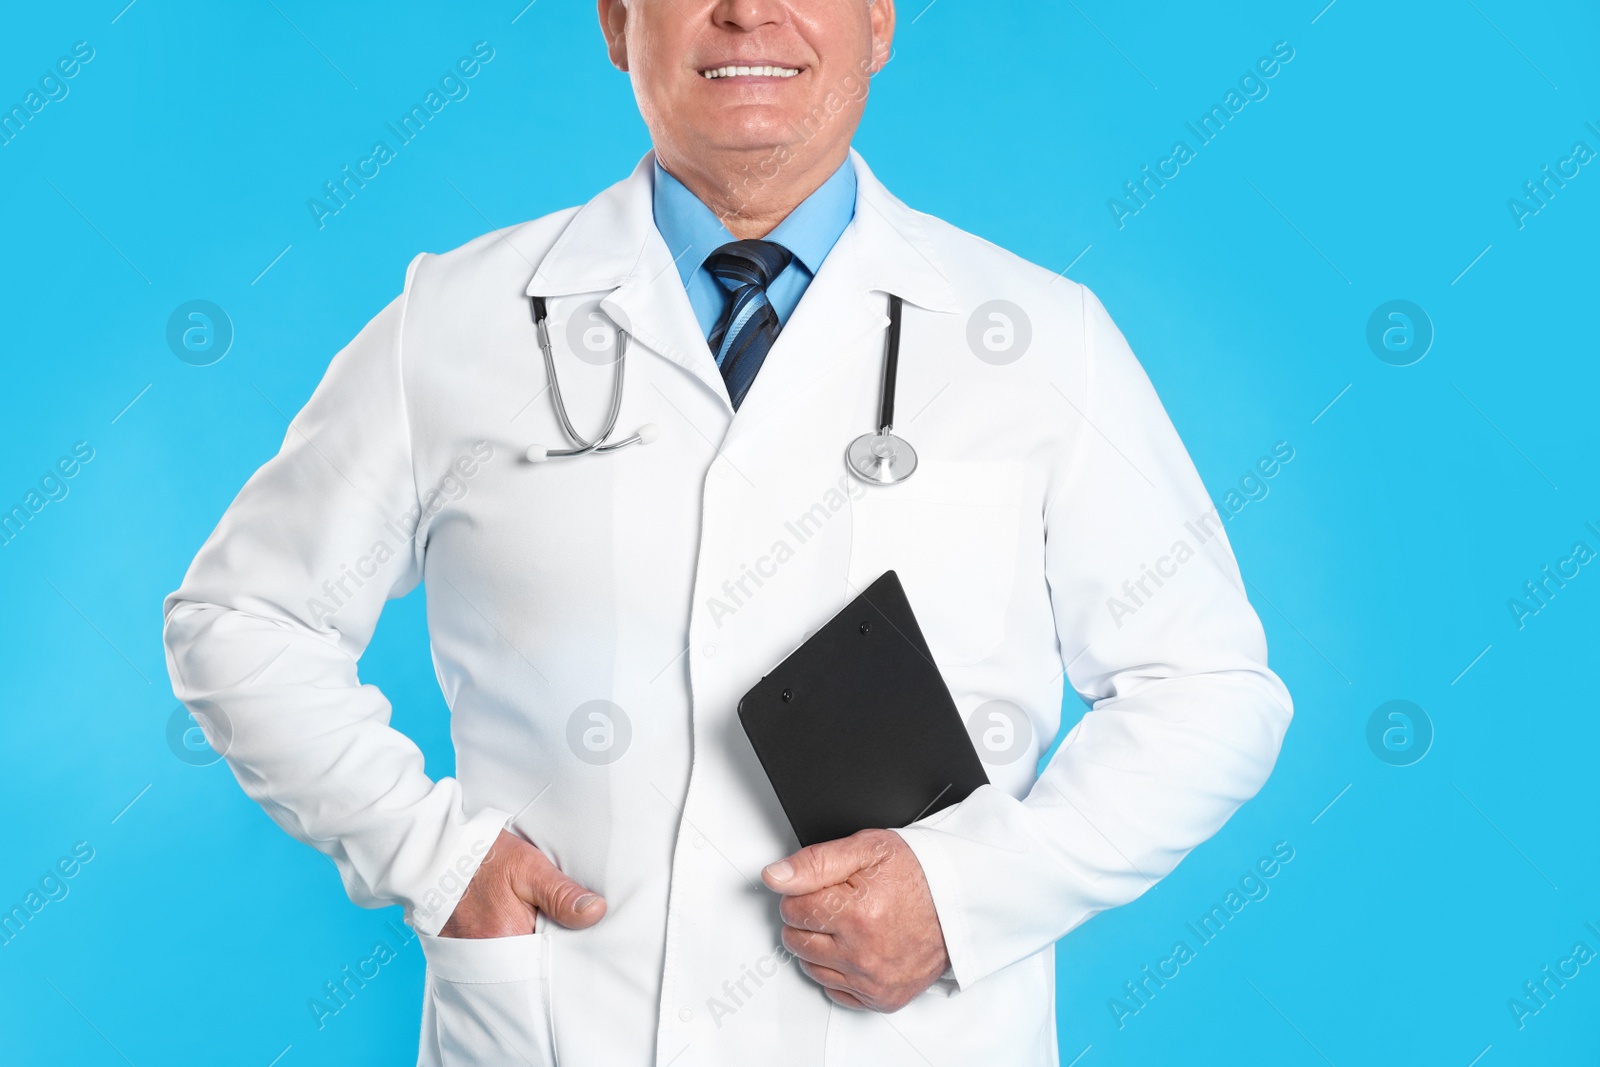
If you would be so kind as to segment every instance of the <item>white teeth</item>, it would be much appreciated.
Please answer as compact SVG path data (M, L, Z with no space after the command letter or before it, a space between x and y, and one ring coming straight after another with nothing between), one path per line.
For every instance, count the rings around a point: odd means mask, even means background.
M709 80L728 77L745 76L754 76L788 78L796 76L801 72L797 69L767 65L755 66L728 65L702 72L702 76Z

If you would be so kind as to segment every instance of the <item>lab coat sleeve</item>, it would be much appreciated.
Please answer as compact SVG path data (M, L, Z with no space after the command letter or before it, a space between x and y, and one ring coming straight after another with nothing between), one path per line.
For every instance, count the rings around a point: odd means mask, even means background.
M1129 902L1151 887L1260 789L1273 766L1293 711L1286 688L1268 668L1266 644L1219 517L1147 377L1098 299L1082 289L1087 388L1083 422L1052 481L1046 513L1045 567L1063 667L1072 687L1089 708L1022 800L991 785L901 832L923 866L946 939L955 980L963 988L1040 950L1103 910Z
M251 476L193 562L180 588L165 601L164 639L172 684L247 792L281 827L334 860L350 898L366 908L401 903L414 928L433 935L443 924L509 815L493 809L466 811L458 782L428 778L418 746L389 725L391 706L379 689L361 682L356 668L387 599L409 592L420 579L427 520L440 500L438 492L419 491L413 467L402 365L405 294L378 314L334 360L314 394L291 423L280 452Z

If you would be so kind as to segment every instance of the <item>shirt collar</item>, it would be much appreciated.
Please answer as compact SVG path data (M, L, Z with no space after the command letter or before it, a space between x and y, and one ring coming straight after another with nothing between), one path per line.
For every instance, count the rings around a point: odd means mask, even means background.
M777 243L792 252L798 264L814 276L854 216L857 193L857 177L849 159L764 239ZM735 240L729 230L701 200L656 162L654 168L653 212L656 225L673 256L679 273L685 284L718 247Z

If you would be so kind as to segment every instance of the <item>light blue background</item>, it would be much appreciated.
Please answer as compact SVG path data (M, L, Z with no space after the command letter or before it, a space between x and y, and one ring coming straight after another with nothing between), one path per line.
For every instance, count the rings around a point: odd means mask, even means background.
M1577 0L1191 4L912 0L856 144L899 197L1092 286L1125 330L1217 499L1280 440L1296 456L1227 527L1299 713L1265 792L1146 897L1073 933L1058 951L1062 1063L1505 1064L1600 1063L1600 964L1590 964L1519 1030L1506 1001L1600 927L1593 684L1600 566L1588 566L1520 631L1506 601L1581 539L1600 550L1595 406L1600 163L1587 166L1519 231L1506 201L1580 139L1599 150L1598 10ZM0 102L9 106L80 39L97 55L0 155L4 388L0 393L0 506L9 507L80 439L96 456L0 555L4 680L0 906L10 907L80 840L96 855L0 955L0 1060L21 1064L399 1064L414 1056L423 962L414 942L320 1032L306 1002L399 918L349 905L328 862L275 829L221 766L187 766L169 748L159 605L246 475L272 453L334 352L398 291L409 258L585 199L628 172L648 144L625 78L608 68L587 2L343 3L273 0L9 4L0 38ZM397 725L422 741L435 774L451 770L444 708L427 659L421 593L390 606L362 672L395 698ZM497 51L470 88L320 232L305 203L481 39ZM1296 49L1269 89L1119 231L1106 204L1280 40ZM1269 889L1119 1030L1109 1003L1281 840L1296 850ZM228 357L208 368L180 363L163 338L173 308L199 297L225 307L238 333ZM1401 369L1378 360L1364 341L1369 313L1396 297L1426 308L1437 336L1425 360ZM1434 722L1433 749L1413 767L1389 767L1367 747L1367 717L1389 699L1414 700Z

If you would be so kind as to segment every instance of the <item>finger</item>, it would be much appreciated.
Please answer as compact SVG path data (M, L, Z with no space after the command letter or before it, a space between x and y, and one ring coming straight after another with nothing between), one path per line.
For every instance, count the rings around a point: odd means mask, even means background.
M787 896L809 893L844 882L857 872L883 861L885 850L877 837L883 831L863 831L847 838L805 847L795 853L764 868L762 876L768 887Z
M565 875L538 849L528 849L512 871L512 887L519 896L562 926L573 929L587 928L598 922L606 913L606 904L602 898Z
M845 962L840 948L829 935L811 933L786 927L780 933L781 943L790 954L807 963L824 966L841 972Z
M842 973L825 966L802 962L800 966L804 972L821 986L831 996L837 1000L839 996L848 998L848 1002L840 1000L848 1006L867 1008L862 995L851 983L850 979Z
M786 925L804 930L826 933L838 933L844 925L849 909L863 894L857 886L847 884L827 887L817 892L798 896L785 896L780 901L779 908L780 916Z
M824 987L824 992L830 999L844 1007L861 1011L869 1011L873 1010L870 1005L848 992L834 989L830 987Z

